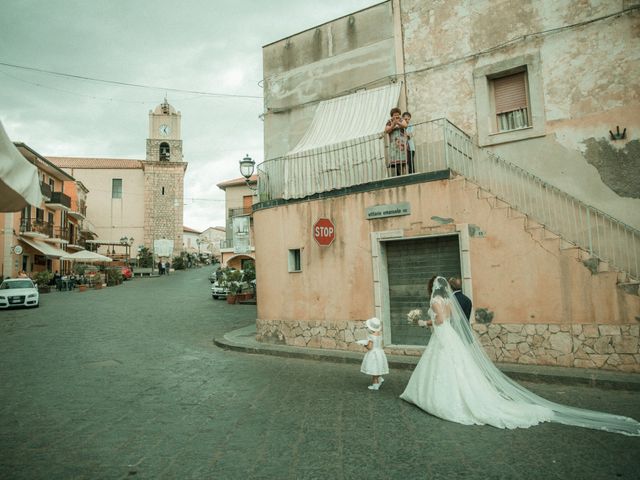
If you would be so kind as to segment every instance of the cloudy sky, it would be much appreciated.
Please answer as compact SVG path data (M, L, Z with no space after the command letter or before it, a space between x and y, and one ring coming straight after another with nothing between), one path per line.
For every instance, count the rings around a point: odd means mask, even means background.
M224 225L224 193L215 186L218 182L239 176L238 161L247 153L259 163L263 160L262 89L262 46L336 18L379 3L380 0L121 0L96 1L75 0L3 0L0 18L0 118L11 140L24 142L42 155L144 159L148 125L148 112L161 102L166 94L169 102L182 113L182 134L185 159L189 164L185 181L184 225L202 230L209 226ZM134 84L148 87L134 87L121 84Z

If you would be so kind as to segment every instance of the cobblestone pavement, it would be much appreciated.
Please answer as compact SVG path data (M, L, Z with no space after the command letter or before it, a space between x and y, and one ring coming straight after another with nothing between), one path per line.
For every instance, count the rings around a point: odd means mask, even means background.
M0 479L405 479L579 479L638 478L640 439L554 424L508 431L487 427L470 427L439 420L397 399L412 372L393 369L380 392L367 391L368 380L355 365L240 353L216 348L211 339L253 322L256 307L213 301L208 294L208 269L202 268L159 278L136 279L121 286L96 291L43 294L40 309L0 311ZM640 393L553 384L526 384L532 390L552 400L640 418Z

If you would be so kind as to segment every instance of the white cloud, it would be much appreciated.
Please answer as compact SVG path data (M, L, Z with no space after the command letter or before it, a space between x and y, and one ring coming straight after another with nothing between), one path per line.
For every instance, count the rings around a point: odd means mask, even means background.
M224 193L214 185L239 176L238 162L247 152L258 162L263 161L263 125L258 116L263 112L260 99L220 98L168 91L169 88L259 96L263 93L258 84L262 77L262 46L378 2L374 0L325 0L319 3L292 0L254 1L165 0L86 2L62 0L5 0L0 17L0 62L68 73L74 75L156 86L160 89L136 88L64 77L13 68L0 65L0 118L12 140L23 141L44 156L88 156L144 159L148 125L148 111L161 102L166 94L170 103L182 112L182 130L185 159L189 164L185 179L184 224L195 229L224 224Z

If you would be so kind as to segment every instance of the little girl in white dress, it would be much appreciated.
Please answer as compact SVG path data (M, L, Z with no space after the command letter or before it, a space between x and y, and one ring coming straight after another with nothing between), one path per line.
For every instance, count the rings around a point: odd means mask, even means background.
M381 386L384 380L381 375L388 374L388 362L383 347L383 340L381 332L382 328L381 321L374 317L367 320L365 324L369 332L368 339L360 341L368 350L363 359L361 366L361 372L372 376L372 384L367 387L371 390L378 390Z

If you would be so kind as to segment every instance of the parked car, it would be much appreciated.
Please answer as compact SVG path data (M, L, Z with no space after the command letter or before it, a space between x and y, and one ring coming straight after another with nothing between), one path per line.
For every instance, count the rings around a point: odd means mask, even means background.
M243 289L248 287L248 283L244 281L244 272L241 270L237 270L233 268L226 268L222 269L218 269L209 276L210 282L213 277L211 292L213 299L224 299L230 294L230 285L236 283Z
M39 307L39 293L37 288L31 279L26 278L5 279L0 285L0 308L19 307Z
M121 267L123 279L126 280L131 279L133 275L133 273L132 269L128 266L123 266Z
M211 292L213 300L218 298L225 299L229 293L229 287L225 284L214 281L211 287Z

